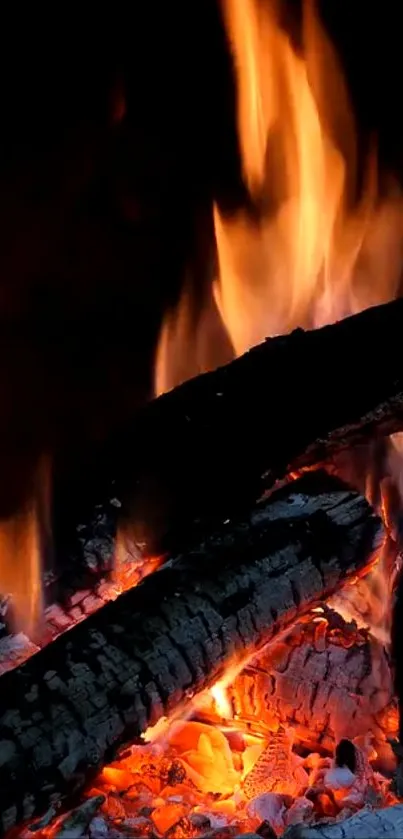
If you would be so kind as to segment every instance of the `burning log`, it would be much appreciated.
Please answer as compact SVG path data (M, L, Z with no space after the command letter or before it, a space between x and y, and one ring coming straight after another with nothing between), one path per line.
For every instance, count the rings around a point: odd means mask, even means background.
M125 430L99 452L67 489L70 504L58 506L71 509L71 499L81 497L80 507L58 526L60 547L74 539L75 526L80 523L80 539L91 533L91 520L96 520L103 505L109 512L111 497L123 500L123 513L137 524L136 537L147 541L147 552L182 549L186 535L190 544L209 522L223 520L250 506L268 488L290 471L321 462L341 450L377 435L386 435L403 428L403 375L400 368L400 333L403 320L403 299L367 310L327 327L310 331L297 330L289 335L268 340L226 366L192 380L149 404ZM326 358L330 367L326 376L319 375L318 359ZM382 370L382 377L373 374L374 336L376 336L376 362ZM75 542L70 548L71 557L81 551ZM85 485L84 473L91 476L91 487Z
M295 618L370 564L382 538L382 526L365 499L345 487L340 481L318 472L293 483L253 509L248 516L219 529L186 555L175 556L161 569L51 643L18 668L1 676L0 713L0 824L3 831L28 818L39 815L58 800L82 788L89 775L158 720L180 708L189 696L215 683L233 658L243 659L289 625Z
M295 742L312 751L323 750L333 753L337 739L364 736L371 732L374 746L383 765L393 762L388 738L397 735L398 715L393 693L393 683L388 656L383 645L365 629L358 629L354 623L347 624L340 615L325 607L296 623L286 635L260 652L234 680L227 690L227 697L237 719L269 727L276 720L295 728Z
M284 839L360 839L378 839L382 836L388 839L399 839L403 834L403 805L399 804L382 810L363 810L349 818L331 823L327 821L319 825L311 826L301 824L290 827L284 834Z

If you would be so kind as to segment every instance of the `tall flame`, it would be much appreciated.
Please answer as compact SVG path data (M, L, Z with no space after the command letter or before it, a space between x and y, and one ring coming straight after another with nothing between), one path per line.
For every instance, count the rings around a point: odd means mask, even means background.
M285 333L298 326L315 328L395 297L398 289L403 263L403 204L401 194L391 179L381 192L374 146L359 170L357 137L353 111L336 52L321 25L314 0L304 0L299 46L294 43L280 20L281 3L276 0L221 0L224 23L233 58L237 90L237 128L244 180L255 212L244 209L229 217L223 214L217 204L212 207L219 269L210 289L221 320L221 330L236 357L270 335ZM176 309L167 315L161 332L156 365L156 394L162 393L190 376L223 363L221 342L216 331L214 344L208 339L209 359L203 351L209 329L203 310L188 328L192 301L187 286ZM401 439L395 435L392 474L399 470L399 487L403 498ZM378 600L384 581L383 565L379 563L367 588ZM376 629L388 635L388 622L382 614L376 622ZM185 365L179 372L177 358Z
M270 335L287 332L298 325L309 329L395 297L402 267L403 215L400 195L392 191L380 200L375 149L370 153L362 179L364 185L358 190L357 144L353 113L337 56L316 15L314 0L304 2L300 48L296 47L279 20L280 5L273 0L222 0L223 18L233 55L237 86L237 123L244 179L258 212L257 221L245 210L226 218L216 204L213 209L219 271L213 283L213 297L236 356ZM189 358L195 358L193 373L221 362L221 350L217 339L215 360L210 350L209 360L201 358L201 335L207 331L202 311L197 325L185 332L183 325L189 306L188 286L176 310L168 315L163 326L157 357L156 393L161 393L187 377L174 370L173 358L185 359L191 376ZM167 337L168 327L170 339L168 352Z
M315 327L395 296L400 273L403 224L401 201L378 202L375 154L371 154L366 167L363 192L357 199L357 146L351 107L335 51L319 24L313 0L305 0L302 31L302 51L298 53L278 21L278 6L273 2L223 0L224 18L234 57L238 89L238 128L244 175L253 199L267 208L255 225L244 211L229 220L213 208L220 274L215 281L215 298L237 355L270 334L286 332L296 326Z
M42 558L44 539L50 537L50 468L48 458L43 458L36 469L34 488L24 507L11 517L0 521L0 591L2 596L11 595L15 623L17 628L31 635L38 629L42 614Z

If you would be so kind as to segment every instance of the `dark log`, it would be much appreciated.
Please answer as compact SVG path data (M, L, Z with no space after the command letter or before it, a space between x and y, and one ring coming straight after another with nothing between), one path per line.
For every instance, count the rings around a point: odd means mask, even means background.
M298 330L289 335L270 339L226 366L188 382L148 405L125 430L81 464L77 475L58 488L56 533L58 557L66 547L70 560L80 555L81 547L75 540L75 525L81 523L80 538L83 544L92 540L94 506L111 514L110 499L114 496L123 501L123 515L134 524L137 539L146 541L148 552L182 549L186 539L191 545L200 531L245 509L289 471L321 462L338 451L377 435L386 435L403 428L403 369L400 362L400 336L403 323L403 299L368 310L330 326L311 331ZM106 527L114 529L117 509Z
M214 683L234 656L241 658L259 648L322 597L327 597L351 575L367 567L384 536L382 526L365 499L324 473L314 473L279 491L272 499L254 507L249 515L218 530L187 554L175 556L164 567L41 650L20 667L1 676L0 711L0 823L2 831L47 809L52 802L82 788L92 771L114 757L121 745L133 740L159 719L181 707L188 697Z

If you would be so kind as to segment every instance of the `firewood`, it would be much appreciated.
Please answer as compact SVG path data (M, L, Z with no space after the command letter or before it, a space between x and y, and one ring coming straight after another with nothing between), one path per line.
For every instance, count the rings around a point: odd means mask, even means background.
M115 756L122 745L131 742L163 716L180 709L190 696L217 681L234 658L241 659L258 649L322 597L326 598L350 577L367 568L384 537L382 526L365 499L325 473L308 475L277 493L270 501L256 505L248 515L215 531L189 553L175 556L160 570L52 642L18 668L1 676L0 711L0 829L4 831L27 818L42 814L53 802L81 789L93 771Z
M130 425L94 453L64 489L61 479L59 492L69 502L59 504L57 556L67 547L70 561L91 544L93 532L102 532L99 521L102 509L112 531L118 510L110 507L113 496L123 502L123 516L135 523L137 539L147 541L147 552L183 549L185 537L190 545L209 523L227 519L257 500L261 494L291 470L318 463L341 450L378 435L386 435L403 428L403 374L400 363L400 337L403 320L403 299L368 310L324 328L310 331L297 330L289 335L270 339L228 365L190 381L149 404ZM108 540L103 532L102 539L108 551ZM79 538L75 537L75 526L80 525Z
M403 835L403 805L399 804L382 810L364 809L349 818L333 823L326 822L315 826L297 825L288 828L283 835L283 839L379 839L383 837L387 839L400 839Z
M367 631L346 623L341 616L325 608L325 612L312 614L309 621L298 621L284 638L271 644L255 657L227 689L228 698L237 719L255 721L268 726L278 719L281 723L295 727L295 741L311 751L323 750L333 753L337 740L365 735L370 731L379 756L392 764L393 760L387 739L397 734L398 718L389 659L384 646Z

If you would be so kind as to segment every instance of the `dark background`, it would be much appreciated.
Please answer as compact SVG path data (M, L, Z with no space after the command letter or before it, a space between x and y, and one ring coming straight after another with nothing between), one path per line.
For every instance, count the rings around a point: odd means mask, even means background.
M200 270L194 274L197 286L210 250L210 211L213 198L231 206L243 200L235 137L234 96L231 69L216 0L136 2L129 5L105 4L105 10L57 6L52 14L46 7L16 8L1 20L0 59L1 132L0 139L0 515L8 515L31 489L35 463L40 452L55 454L59 470L79 469L83 453L93 441L107 436L129 418L149 394L152 356L163 311L178 295L185 265L192 261ZM399 7L395 0L369 4L366 0L327 0L321 4L324 19L340 50L360 124L363 143L376 130L383 165L402 170L402 41ZM290 13L298 15L298 3L288 3Z

